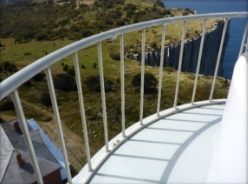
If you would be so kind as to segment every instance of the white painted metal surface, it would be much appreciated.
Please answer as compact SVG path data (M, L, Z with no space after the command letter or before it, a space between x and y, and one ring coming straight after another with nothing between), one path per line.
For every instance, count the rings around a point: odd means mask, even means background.
M218 124L221 120L224 111L225 103L217 105L210 105L186 110L163 118L143 128L142 130L126 139L124 143L114 151L111 154L102 165L94 174L88 182L93 183L205 183L213 151L212 136L218 132L219 128ZM85 170L84 168L74 180L75 183L84 183ZM93 163L97 161L104 149L102 150L92 158Z
M247 173L248 169L247 154L247 147L248 143L247 138L247 127L248 119L247 115L248 105L248 78L248 66L247 53L245 59L245 55L241 56L238 60L235 66L231 84L228 96L225 110L222 121L220 125L221 127L220 132L216 136L215 145L216 145L213 158L211 163L211 167L209 172L208 181L210 183L248 183Z

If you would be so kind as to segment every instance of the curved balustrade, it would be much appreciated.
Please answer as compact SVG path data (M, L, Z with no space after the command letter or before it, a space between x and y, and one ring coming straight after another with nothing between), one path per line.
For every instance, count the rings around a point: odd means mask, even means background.
M107 31L87 38L76 42L54 52L32 63L0 83L0 100L11 94L14 102L18 118L20 121L23 132L32 161L33 166L36 174L38 183L43 183L38 164L37 163L33 147L27 127L24 113L22 107L21 101L18 94L18 88L24 83L40 72L45 71L53 108L55 120L58 128L60 141L65 162L68 181L70 184L72 181L63 134L53 81L50 66L64 58L71 55L73 56L74 65L78 90L78 96L80 105L80 109L87 157L88 173L84 180L86 182L87 180L99 166L102 161L108 157L109 153L116 149L116 146L112 146L113 140L109 142L108 135L106 106L104 86L104 77L102 53L102 41L109 39L115 39L118 35L120 38L120 61L121 95L122 130L122 132L118 138L119 141L123 141L129 136L140 130L145 125L147 125L161 118L183 110L192 108L208 104L220 103L224 100L212 100L218 70L228 21L231 18L235 18L248 17L248 12L234 12L232 13L221 13L207 14L159 19L135 24ZM98 52L99 68L101 87L101 93L105 141L105 153L95 165L92 165L91 160L90 149L87 130L83 96L80 73L79 66L79 61L77 53L81 50L97 43ZM126 130L125 125L125 107L124 66L124 34L129 32L142 30L142 50L141 73L140 109L140 120L139 125L132 129ZM156 114L144 119L143 115L144 73L145 64L144 59L145 59L146 29L154 26L162 26L161 51L161 55L159 75L158 97L157 104L157 110ZM209 100L202 102L195 102L195 98L198 80L198 76L201 62L202 51L204 46L204 41L206 30L206 24L207 20L212 18L221 18L225 20L225 22L216 63L215 73L213 79ZM204 22L202 32L202 37L199 50L198 61L193 90L191 103L186 105L178 106L177 104L179 89L181 68L183 57L183 48L186 31L186 22L193 20L198 20L203 18ZM176 89L175 93L174 104L171 109L164 111L160 111L161 92L163 77L163 62L165 38L167 25L176 22L183 22L181 44L180 54L177 74ZM247 40L248 24L247 24L244 32L239 55L243 53L245 46L247 52L248 38Z

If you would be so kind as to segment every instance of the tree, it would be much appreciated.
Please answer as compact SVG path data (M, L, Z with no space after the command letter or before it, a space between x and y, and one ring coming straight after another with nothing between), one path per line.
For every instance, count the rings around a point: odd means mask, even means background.
M144 91L145 93L149 93L156 92L156 87L158 82L154 75L151 73L148 72L144 74ZM140 74L136 74L133 79L131 83L132 83L133 86L140 88L141 86L141 74L139 73Z

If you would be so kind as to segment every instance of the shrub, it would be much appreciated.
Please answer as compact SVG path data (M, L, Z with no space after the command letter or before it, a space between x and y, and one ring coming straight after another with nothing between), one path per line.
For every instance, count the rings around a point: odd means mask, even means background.
M124 20L120 19L116 21L116 25L120 26L124 26L125 24Z
M99 76L95 75L93 76L91 76L86 79L85 83L88 89L95 92L99 92L101 91L100 78ZM113 82L104 78L104 82L105 92L111 91L112 89Z
M40 101L41 104L47 106L51 106L52 104L51 99L49 93L45 92L41 94Z
M124 0L115 0L115 3L118 4L124 4Z
M119 18L123 15L122 14L120 11L117 10L113 10L109 12L109 17L115 19Z
M72 75L70 76L75 76L75 70L73 66L71 67L69 67L68 71L67 69L67 74Z
M0 118L0 123L6 122L5 121L1 116Z
M113 4L112 3L107 1L105 4L105 8L108 9L112 8L113 6Z
M114 60L118 60L119 62L120 58L120 53L116 52L110 52L110 57Z
M26 52L24 53L25 57L27 55L32 55L32 53L30 52Z
M126 10L127 16L127 17L131 18L134 13L134 10L130 9L128 9Z
M39 73L33 77L33 80L38 81L42 81L45 76L46 75L42 72L43 73Z
M5 72L8 77L8 73L13 73L17 71L18 71L17 68L17 66L15 64L8 61L5 61L0 68L0 71L5 71Z
M155 92L156 91L156 87L158 82L154 75L151 73L148 72L144 74L144 80L145 78L144 85L144 92L147 93ZM133 79L131 83L132 83L133 86L138 87L140 88L141 86L141 74L139 73L140 74L136 74Z
M83 29L81 32L81 36L83 37L87 37L93 35L93 32L89 29Z
M177 70L175 68L167 66L166 68L165 66L165 71L170 72L175 72Z
M188 33L186 33L186 38L190 38L190 34Z
M94 69L97 68L97 63L94 63L93 66Z
M108 25L112 25L113 23L114 22L110 19L108 17L105 21L106 24Z
M182 14L184 16L189 15L189 12L184 11Z
M1 104L0 105L0 111L5 111L14 110L15 109L14 104L8 97L7 99L3 100Z
M153 41L150 43L150 47L153 48L157 48L157 45L155 41Z
M38 41L45 40L47 38L47 34L43 32L40 32L36 34L36 40Z
M123 9L128 10L126 9L136 10L137 9L136 5L129 3L125 6L125 8Z
M66 63L63 67L63 71L68 71L69 67Z
M155 5L165 8L165 6L163 2L160 1L162 0L157 0L155 3Z
M32 84L31 80L29 80L24 83L22 84L27 87L32 87L33 86L33 82Z
M170 10L166 9L164 10L162 10L161 13L163 15L171 15L171 14Z
M76 90L76 83L74 77L70 75L66 74L59 74L55 76L54 80L54 84L55 88L63 91L71 91Z

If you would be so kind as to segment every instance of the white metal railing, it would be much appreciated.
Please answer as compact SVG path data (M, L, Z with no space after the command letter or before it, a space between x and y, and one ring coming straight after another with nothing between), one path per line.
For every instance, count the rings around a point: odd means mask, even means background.
M93 167L91 161L90 149L87 130L84 104L78 57L77 52L85 48L94 44L97 44L98 52L99 68L101 88L101 93L103 116L106 154L106 158L109 153L115 149L109 146L107 122L103 67L102 50L101 42L107 39L120 36L120 67L121 89L121 103L122 125L122 142L127 135L125 127L125 108L124 67L124 34L130 32L138 30L142 30L142 50L141 73L140 109L140 126L144 125L143 118L144 79L145 57L146 29L155 26L162 26L161 57L160 61L158 93L157 110L156 115L153 116L153 119L149 119L149 123L150 123L160 118L177 112L181 110L192 108L198 106L199 104L195 102L195 97L198 80L199 68L200 68L202 51L203 50L206 27L207 20L211 18L221 18L225 20L216 66L210 94L209 100L201 104L219 103L212 100L213 94L221 55L228 21L231 18L248 17L248 12L234 12L232 13L219 13L188 16L159 19L135 24L111 30L92 36L69 45L50 54L32 63L0 83L0 100L11 94L15 105L16 112L22 128L25 139L31 158L34 170L36 174L38 183L43 183L42 178L33 147L27 127L24 113L18 93L18 88L24 83L43 70L45 71L48 84L49 93L50 93L55 120L58 129L60 142L64 158L68 182L72 183L67 154L63 134L58 106L57 103L50 67L53 64L70 55L74 56L73 57L80 107L82 125L82 129L84 136L87 161L89 173L94 173L99 164ZM181 68L183 57L183 48L187 22L191 20L198 20L202 19L204 20L202 36L199 53L191 104L183 107L182 108L177 106L177 101L179 89ZM165 113L160 113L161 90L162 86L163 74L164 43L165 39L167 25L176 22L183 22L181 47L177 75L176 87L173 110ZM244 48L247 53L248 43L248 20L247 22L242 41L239 55L243 54Z

